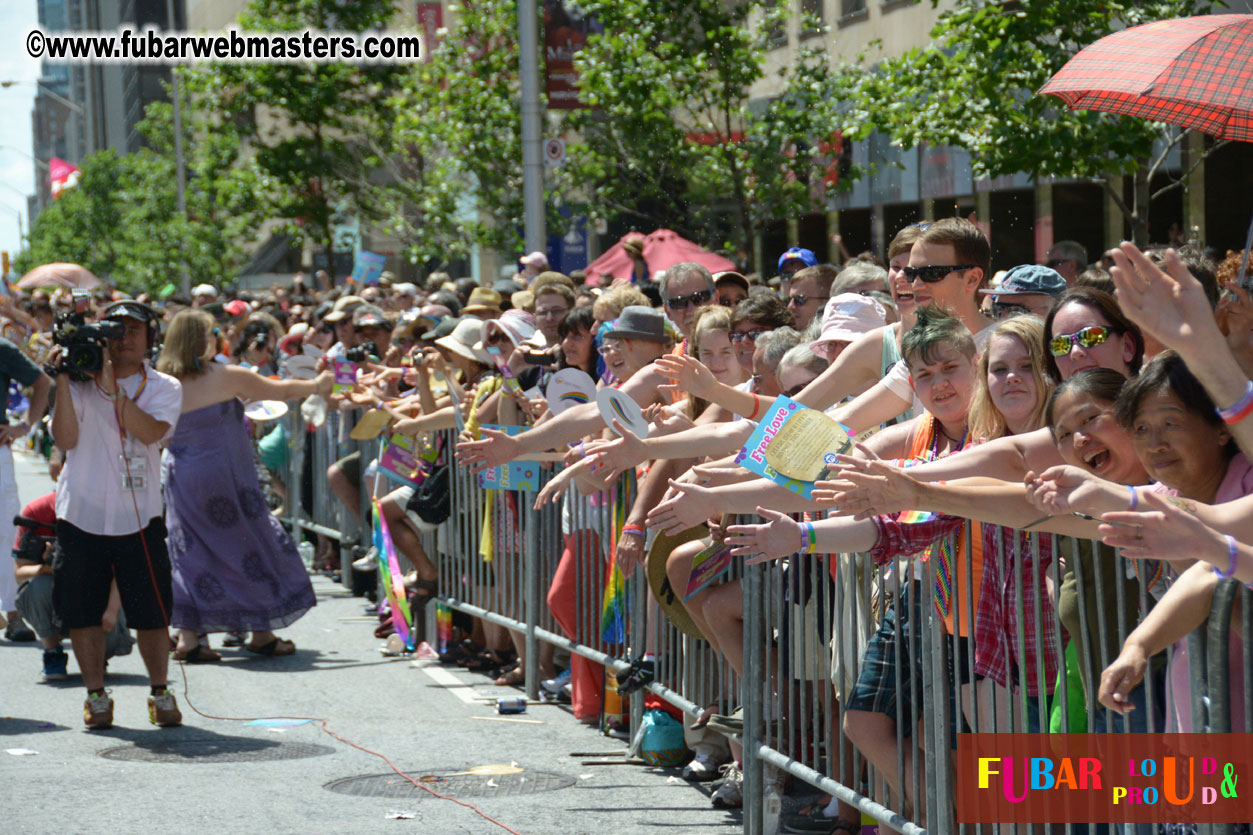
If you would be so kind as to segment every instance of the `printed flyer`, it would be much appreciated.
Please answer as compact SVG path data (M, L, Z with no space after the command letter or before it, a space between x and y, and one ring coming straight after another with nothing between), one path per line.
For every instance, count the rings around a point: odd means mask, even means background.
M478 477L480 487L493 490L526 491L538 490L540 485L540 463L535 461L514 461L502 466L489 468L480 473ZM511 436L519 434L527 428L522 426L482 424L482 428L503 432Z
M846 431L835 421L823 413L809 408L781 394L766 411L755 430L737 456L736 463L745 468L807 498L811 498L814 482L825 479L837 464L836 455L849 453L854 447Z

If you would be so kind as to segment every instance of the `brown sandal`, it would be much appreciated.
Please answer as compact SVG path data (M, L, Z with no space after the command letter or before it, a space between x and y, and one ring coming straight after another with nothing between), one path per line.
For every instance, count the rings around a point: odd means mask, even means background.
M525 682L525 673L520 665L497 678L494 683L498 686L508 686L517 687L522 686Z
M195 664L198 663L208 663L221 661L222 657L219 653L206 646L198 645L186 652L175 650L171 653L173 659L177 661Z
M295 644L288 640L276 637L270 642L260 647L256 647L250 644L245 645L245 649L252 653L265 656L285 656L294 654L296 650Z

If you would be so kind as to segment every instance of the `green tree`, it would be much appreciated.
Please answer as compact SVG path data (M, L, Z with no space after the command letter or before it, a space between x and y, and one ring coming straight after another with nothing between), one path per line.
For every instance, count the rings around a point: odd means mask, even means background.
M837 95L847 104L841 120L850 135L863 136L876 129L907 149L921 144L957 146L970 152L976 177L992 177L1019 172L1088 179L1102 185L1124 214L1138 243L1147 241L1150 200L1181 183L1177 179L1151 195L1150 182L1163 165L1168 151L1180 142L1186 132L1146 120L1087 110L1068 110L1057 98L1034 93L1081 48L1119 29L1153 20L1189 16L1209 11L1206 0L1149 0L1140 3L1117 0L957 0L955 7L943 13L931 32L931 44L882 60L869 72L856 65L838 74ZM1134 177L1133 199L1128 202L1112 182L1126 173ZM877 57L873 52L860 56L863 63Z
M333 229L336 212L345 207L367 218L378 216L367 177L381 162L373 153L362 151L362 137L393 120L388 95L400 70L394 66L335 63L297 64L219 64L187 78L195 102L236 127L245 139L260 176L269 215L284 222L279 230L319 245L332 263L334 250ZM239 20L242 29L260 31L295 31L307 28L359 32L386 26L395 12L391 0L254 0Z
M523 219L517 4L508 0L477 0L460 5L439 48L428 50L425 61L409 66L391 104L396 116L391 130L391 154L377 141L372 142L391 172L375 194L387 207L387 228L406 241L412 260L444 262L451 256L468 254L476 245L509 252L520 247Z
M825 56L819 50L803 49L794 63L780 71L780 92L765 102L753 98L753 87L765 79L766 42L777 37L788 17L787 4L758 0L727 3L716 0L591 0L579 6L603 24L603 34L593 34L576 58L582 101L591 108L569 113L564 126L576 136L560 180L567 191L582 190L595 214L630 218L643 226L665 225L708 240L728 234L732 245L748 247L755 231L778 219L821 208L824 193L819 183L822 167L829 163L835 102L829 94L833 81Z

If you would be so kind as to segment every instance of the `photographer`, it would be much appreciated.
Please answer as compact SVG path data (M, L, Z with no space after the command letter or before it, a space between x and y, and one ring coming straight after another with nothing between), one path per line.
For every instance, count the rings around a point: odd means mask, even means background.
M51 424L55 442L67 455L56 492L57 537L60 551L54 564L54 604L59 620L67 630L88 692L83 718L88 729L111 727L114 701L104 692L105 633L101 625L112 582L116 582L130 626L135 630L152 689L148 702L150 722L164 727L182 724L175 698L166 688L169 645L168 624L172 601L170 564L167 551L160 478L160 442L170 434L181 410L182 392L178 381L151 368L145 359L156 338L157 313L136 301L119 301L105 308L101 324L122 332L116 339L111 332L97 361L75 363L88 374L73 374L64 364L57 368L57 396ZM79 345L57 347L54 364L62 354L83 351Z
M51 379L13 343L0 337L0 391L8 393L11 380L16 380L21 386L30 386L29 406L23 421L14 425L0 424L0 542L12 541L14 532L12 520L19 510L20 506L11 450L12 443L27 433L42 417L47 407ZM13 571L6 567L0 570L0 610L8 621L4 635L10 640L30 641L36 636L23 622L17 611L16 600L18 588L16 576Z

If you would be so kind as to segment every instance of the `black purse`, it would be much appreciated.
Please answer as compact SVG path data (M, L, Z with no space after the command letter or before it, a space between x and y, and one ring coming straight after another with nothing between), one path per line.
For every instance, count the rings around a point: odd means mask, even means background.
M406 510L414 514L427 526L434 528L448 520L451 514L451 492L450 488L451 462L447 461L441 443L441 455L435 467L415 490L406 505Z

